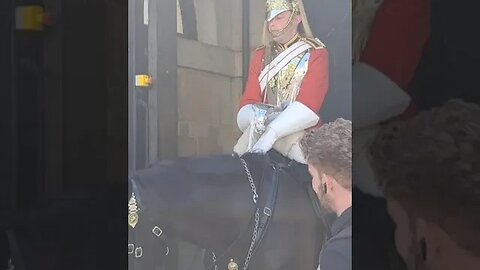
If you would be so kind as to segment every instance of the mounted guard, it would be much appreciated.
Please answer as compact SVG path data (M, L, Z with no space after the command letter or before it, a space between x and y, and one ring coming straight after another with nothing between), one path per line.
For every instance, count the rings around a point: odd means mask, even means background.
M313 269L322 241L330 231L316 216L316 211L305 191L305 186L310 186L309 182L295 181L290 171L304 173L306 179L310 180L305 159L299 145L306 129L319 125L319 112L328 89L328 53L324 44L312 35L301 0L267 0L263 39L263 45L255 50L250 68L248 81L237 116L237 125L243 133L233 150L241 158L229 156L194 157L162 163L136 172L130 181L129 222L129 269L141 269L160 264L159 260L169 252L167 235L182 236L184 240L198 244L211 252L212 257L205 268L211 270L226 266L230 269L277 269L263 254L278 246L273 240L283 236L290 244L287 249L298 250L299 246L307 250L300 252L288 251L292 256L284 256L285 252L278 252L276 263L290 269ZM302 233L292 234L289 226L269 226L275 214L277 223L302 224ZM272 148L281 154L265 156L245 153L268 153ZM221 227L215 226L215 219L228 216ZM208 214L197 215L199 206L206 208L208 204ZM299 214L295 216L284 214L293 207ZM297 161L293 169L289 166L291 160ZM197 190L200 186L202 190L200 197ZM279 188L281 182L284 188Z
M239 128L243 133L234 147L234 152L240 156L247 152L265 153L273 148L284 156L303 164L306 164L298 142L306 130L320 124L319 113L329 86L329 56L326 47L319 39L314 37L310 28L302 0L266 0L266 16L263 32L263 45L255 50L249 69L248 81L242 98L237 116L237 123Z

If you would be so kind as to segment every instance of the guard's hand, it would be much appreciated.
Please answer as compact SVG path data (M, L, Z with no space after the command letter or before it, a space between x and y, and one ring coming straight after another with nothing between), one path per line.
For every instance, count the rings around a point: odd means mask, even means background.
M277 135L273 129L269 128L267 128L267 129L257 142L252 148L251 152L258 153L266 153L272 148L274 144L277 139Z

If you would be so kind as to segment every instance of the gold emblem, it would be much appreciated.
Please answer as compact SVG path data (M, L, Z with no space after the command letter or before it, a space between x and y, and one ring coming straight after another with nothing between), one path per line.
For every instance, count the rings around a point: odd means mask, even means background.
M138 213L137 213L139 209L138 210L136 199L134 193L132 193L132 195L129 201L128 206L129 210L128 219L128 224L133 228L135 227L138 222L139 216L138 218Z
M228 270L238 270L238 266L237 263L234 262L233 259L231 259L227 267Z
M298 5L297 1L293 0L267 0L266 3L266 4L267 11L276 10L296 10L298 9Z

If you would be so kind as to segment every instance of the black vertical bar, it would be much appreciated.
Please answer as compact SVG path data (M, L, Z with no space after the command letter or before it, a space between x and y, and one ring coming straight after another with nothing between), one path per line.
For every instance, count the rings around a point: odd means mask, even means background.
M188 38L186 39L197 40L198 38L197 26L196 17L196 12L194 2L193 0L179 0L179 4L182 16L183 32L183 37Z
M0 42L0 59L4 59L7 61L0 61L0 79L3 91L0 91L0 165L0 174L5 181L2 181L2 187L0 190L0 210L4 210L11 209L14 205L15 165L15 131L13 122L14 118L15 107L13 103L13 93L15 92L14 75L13 38L13 27L14 18L13 1L0 1L0 34L2 37L2 42Z
M158 105L159 147L158 151L160 159L171 159L178 156L178 100L177 79L178 75L177 56L177 32L176 1L172 0L168 1L160 2L156 5L157 23L157 40L150 42L155 42L158 54L157 65L157 79L158 99L157 101Z
M135 108L135 97L134 93L135 89L134 80L135 46L135 22L136 18L135 13L135 0L128 0L128 124L128 176L132 177L135 169L135 159L136 155L135 142L135 117L136 113Z

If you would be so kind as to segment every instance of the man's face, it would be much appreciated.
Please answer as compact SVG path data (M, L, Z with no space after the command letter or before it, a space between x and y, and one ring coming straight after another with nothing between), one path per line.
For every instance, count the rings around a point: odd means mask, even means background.
M288 24L292 11L286 11L281 13L272 19L268 24L268 29L272 35L272 36L275 41L283 43L288 41L297 31L297 27L301 20L298 15L293 16L292 20L290 24Z
M387 210L392 219L395 224L395 243L398 253L406 263L410 259L409 248L413 235L410 229L409 222L409 217L407 213L400 203L392 199L387 199Z
M316 193L320 201L320 202L325 209L329 211L333 211L333 207L332 194L329 194L327 190L327 178L325 174L321 173L319 169L315 166L309 163L308 166L309 173L311 174L312 178L312 187L313 189Z
M413 232L410 223L410 217L407 212L405 208L397 201L393 199L387 199L387 210L395 224L395 243L397 250L399 254L407 265L409 270L432 269L437 269L426 262L422 262L419 264L420 249L419 240L420 236L419 231L415 227L416 233ZM416 251L412 248L416 246Z

